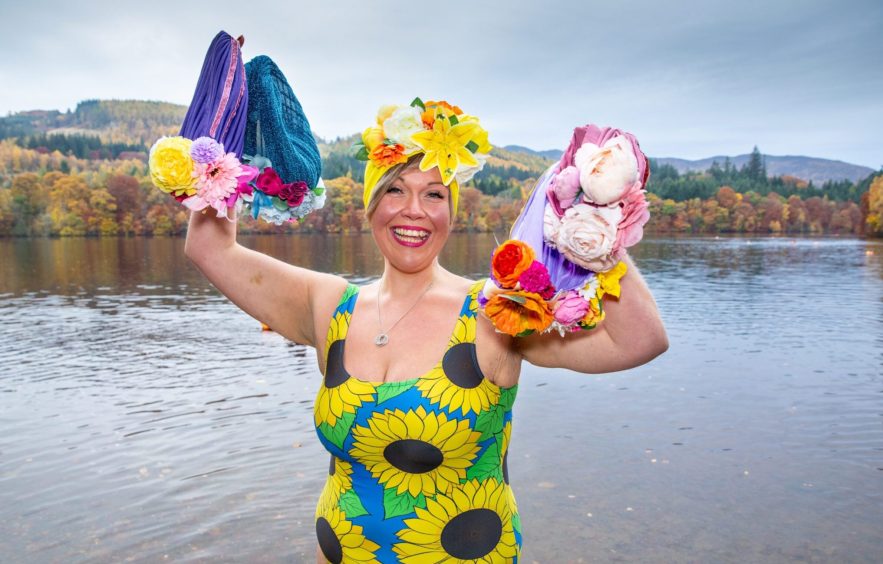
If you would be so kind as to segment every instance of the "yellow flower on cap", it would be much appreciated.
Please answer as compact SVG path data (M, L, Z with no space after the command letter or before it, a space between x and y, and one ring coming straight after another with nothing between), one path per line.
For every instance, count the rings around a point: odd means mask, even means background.
M381 107L376 116L376 124L363 131L361 140L354 145L357 158L366 162L363 201L366 209L378 182L390 168L405 161L412 155L424 154L418 166L422 172L438 167L442 181L450 189L451 201L456 212L460 185L470 180L483 168L492 147L488 141L488 133L480 126L478 118L464 113L460 108L445 101L429 101L425 103L416 97L409 106L388 105Z
M436 119L432 130L412 134L412 140L426 152L420 164L421 171L426 171L434 167L439 167L443 184L448 185L453 179L457 169L461 163L467 166L478 165L477 161L467 146L480 127L476 122L459 123L452 126L448 119Z

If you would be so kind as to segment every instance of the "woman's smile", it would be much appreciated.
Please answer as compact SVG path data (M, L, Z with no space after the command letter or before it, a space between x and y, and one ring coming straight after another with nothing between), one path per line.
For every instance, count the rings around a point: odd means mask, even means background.
M410 247L419 247L425 244L431 235L430 231L422 227L406 225L398 225L391 228L391 232L394 240L399 244Z

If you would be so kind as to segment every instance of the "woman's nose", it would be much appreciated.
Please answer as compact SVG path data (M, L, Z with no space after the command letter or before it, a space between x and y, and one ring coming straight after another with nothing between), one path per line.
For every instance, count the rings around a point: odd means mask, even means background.
M408 197L403 212L407 218L419 218L424 216L425 214L419 195L415 194Z

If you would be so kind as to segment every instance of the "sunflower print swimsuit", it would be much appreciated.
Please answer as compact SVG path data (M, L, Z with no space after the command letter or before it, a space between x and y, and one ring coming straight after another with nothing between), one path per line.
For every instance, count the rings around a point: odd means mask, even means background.
M470 287L442 361L424 375L401 382L367 382L348 375L343 364L345 339L359 289L349 284L332 318L325 346L326 372L313 409L318 438L331 454L330 471L316 510L316 534L324 557L331 563L490 563L517 562L521 547L521 525L506 466L513 406L517 387L500 388L483 377L475 356L476 295L483 284L483 280Z

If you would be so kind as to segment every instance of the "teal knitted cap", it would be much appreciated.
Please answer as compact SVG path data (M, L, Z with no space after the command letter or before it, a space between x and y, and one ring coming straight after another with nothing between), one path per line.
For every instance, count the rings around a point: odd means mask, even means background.
M243 153L252 156L260 155L269 159L282 181L286 183L304 181L311 187L317 186L321 173L321 158L308 121L302 107L282 72L269 57L262 55L254 58L245 65L248 88L248 112Z

